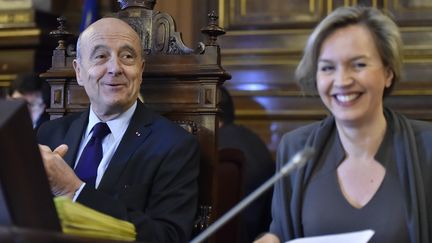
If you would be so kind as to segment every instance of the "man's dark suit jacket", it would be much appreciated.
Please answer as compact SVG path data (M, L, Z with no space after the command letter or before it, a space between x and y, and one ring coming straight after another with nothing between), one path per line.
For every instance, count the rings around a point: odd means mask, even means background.
M183 129L165 118L151 111L138 101L137 108L123 137L97 189L85 186L76 200L92 208L118 218L130 221L136 226L138 240L153 242L185 242L189 240L197 207L197 178L199 171L199 153L198 144L195 138ZM84 130L87 126L89 110L85 112L67 116L44 123L38 131L38 143L48 145L52 150L62 144L66 144L70 147L64 159L73 168Z

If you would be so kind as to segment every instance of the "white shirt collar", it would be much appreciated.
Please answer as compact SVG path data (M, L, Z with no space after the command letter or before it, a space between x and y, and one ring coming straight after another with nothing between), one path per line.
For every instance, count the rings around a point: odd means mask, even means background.
M112 120L110 120L106 122L115 140L116 140L122 137L127 128L132 117L135 111L137 105L137 101L135 101L135 103L127 110ZM96 115L92 109L90 105L89 118L88 125L85 133L85 137L87 137L92 130L92 129L96 123L102 122Z

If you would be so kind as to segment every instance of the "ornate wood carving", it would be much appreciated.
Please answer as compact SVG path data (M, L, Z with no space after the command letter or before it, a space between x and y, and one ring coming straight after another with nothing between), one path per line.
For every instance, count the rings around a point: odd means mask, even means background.
M70 49L73 48L70 44L67 49L65 44L68 39L73 35L67 31L65 26L66 20L62 15L61 17L57 18L57 19L59 23L57 30L52 31L51 30L50 35L58 41L58 45L53 52L52 61L52 69L58 70L57 69L71 68L72 66L72 58L74 57L75 53L71 53Z
M196 122L188 120L175 120L174 122L176 123L190 133L194 135L197 135L198 131L198 124Z
M175 24L173 19L169 14L153 10L156 1L146 0L148 1L126 0L119 1L121 5L121 11L112 15L129 23L139 35L142 41L142 45L145 53L149 55L158 54L164 54L173 55L194 53L192 52L194 51L186 46L181 39L180 33L175 31Z

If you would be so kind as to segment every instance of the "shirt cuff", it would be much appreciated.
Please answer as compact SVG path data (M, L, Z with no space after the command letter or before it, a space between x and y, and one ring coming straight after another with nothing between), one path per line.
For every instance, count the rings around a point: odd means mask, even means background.
M80 193L83 189L86 184L87 183L82 183L79 189L75 191L74 195L73 196L72 200L74 203L77 199Z

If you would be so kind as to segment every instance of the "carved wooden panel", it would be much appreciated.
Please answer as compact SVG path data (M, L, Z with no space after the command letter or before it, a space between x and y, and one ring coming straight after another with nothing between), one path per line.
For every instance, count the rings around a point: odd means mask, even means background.
M193 50L185 46L181 38L179 33L175 31L175 24L173 19L169 14L144 8L129 8L128 11L121 11L112 15L124 20L130 24L140 36L142 43L143 49L146 54L184 54L193 52Z
M317 0L293 0L289 1L283 0L273 0L269 2L258 0L220 0L220 7L221 21L222 26L228 29L247 29L264 28L268 27L273 28L277 26L292 26L299 22L312 24L318 21L324 14L323 1Z

